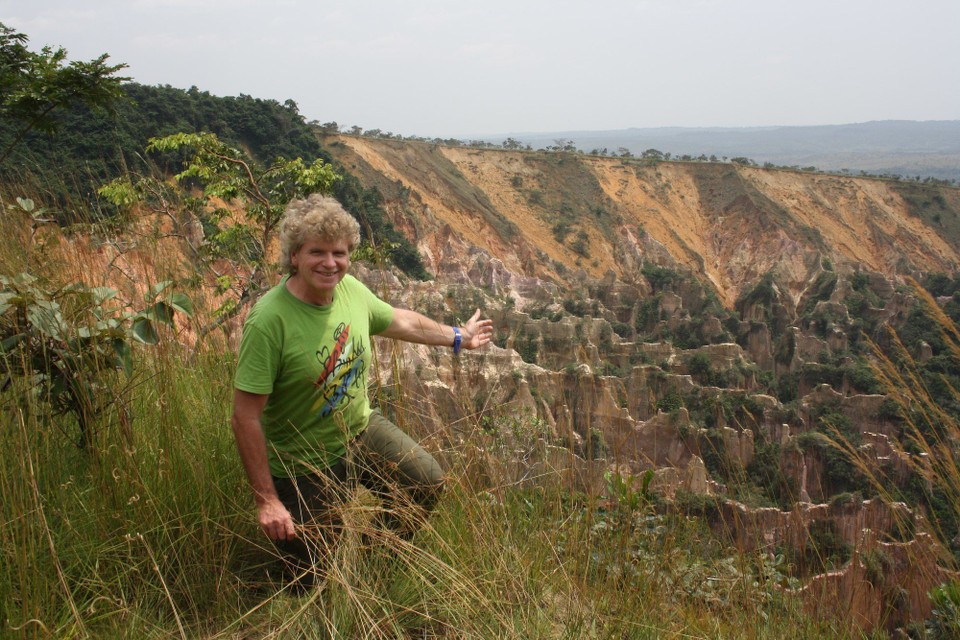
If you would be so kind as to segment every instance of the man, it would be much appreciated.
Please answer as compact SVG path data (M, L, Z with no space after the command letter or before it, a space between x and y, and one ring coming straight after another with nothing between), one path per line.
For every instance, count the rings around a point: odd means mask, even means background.
M409 537L438 499L443 483L442 470L430 454L369 405L366 379L370 365L370 336L377 335L423 344L450 347L455 351L480 348L489 343L493 332L491 320L480 318L480 309L461 328L444 325L413 311L393 308L348 274L351 253L360 242L359 225L336 200L317 194L289 203L280 227L281 267L289 273L254 306L245 322L236 373L232 425L240 457L254 493L261 530L287 554L298 574L311 577L337 537L342 524L337 508L355 482L365 485L385 502L383 524Z

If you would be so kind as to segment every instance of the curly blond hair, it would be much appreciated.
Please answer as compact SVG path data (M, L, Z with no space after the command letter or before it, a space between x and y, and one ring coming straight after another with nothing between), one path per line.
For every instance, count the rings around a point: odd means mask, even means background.
M350 253L360 244L360 228L358 223L342 206L335 198L316 193L302 199L289 201L280 224L280 267L282 271L294 274L295 270L291 263L291 253L298 251L308 238L315 237L325 240L337 241L342 240L347 243Z

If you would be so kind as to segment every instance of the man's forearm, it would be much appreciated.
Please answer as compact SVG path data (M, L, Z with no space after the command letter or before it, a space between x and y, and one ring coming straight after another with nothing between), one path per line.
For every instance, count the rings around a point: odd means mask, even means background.
M231 422L240 458L253 492L255 500L258 505L278 499L269 468L266 451L266 440L259 420L244 420L234 417Z
M389 328L379 335L389 338L393 338L421 344L437 346L449 346L453 344L454 336L454 331L452 327L440 323L414 311L397 308L394 312L394 319Z
M479 308L468 321L456 329L451 326L440 323L414 311L396 308L392 322L380 335L384 337L402 340L426 345L454 347L456 352L461 347L465 349L474 349L484 346L491 341L493 332L492 321L480 318L481 313Z

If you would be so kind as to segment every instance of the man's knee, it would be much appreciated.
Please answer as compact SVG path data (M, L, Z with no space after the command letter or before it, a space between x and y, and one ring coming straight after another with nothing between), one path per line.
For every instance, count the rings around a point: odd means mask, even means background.
M391 422L378 413L373 413L368 428L361 437L359 443L387 473L391 475L409 491L422 495L426 501L432 496L434 502L442 491L444 482L444 473L436 459L412 438Z
M428 481L420 484L415 487L412 492L415 500L419 506L428 512L433 510L441 497L445 487L445 480L442 473L430 477Z

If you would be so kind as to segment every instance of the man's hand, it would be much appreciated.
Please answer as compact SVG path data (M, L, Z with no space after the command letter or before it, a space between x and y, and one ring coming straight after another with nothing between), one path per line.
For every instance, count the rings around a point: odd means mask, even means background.
M493 322L489 319L480 319L482 311L478 308L471 318L466 322L462 328L463 337L461 347L467 349L475 349L483 346L487 344L491 341L493 332Z
M297 536L291 514L278 499L271 499L258 506L258 518L261 529L270 540L294 540Z

